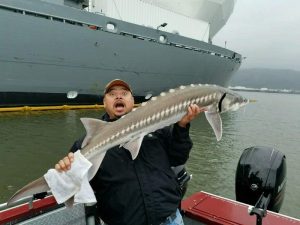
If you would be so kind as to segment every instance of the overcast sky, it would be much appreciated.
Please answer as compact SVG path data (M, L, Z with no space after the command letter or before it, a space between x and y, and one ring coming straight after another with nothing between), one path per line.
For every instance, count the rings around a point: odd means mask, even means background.
M239 53L246 57L242 64L241 69L246 68L259 68L291 69L300 71L300 0L237 0L233 13L225 25L213 39L214 44L224 47L226 42L226 47Z

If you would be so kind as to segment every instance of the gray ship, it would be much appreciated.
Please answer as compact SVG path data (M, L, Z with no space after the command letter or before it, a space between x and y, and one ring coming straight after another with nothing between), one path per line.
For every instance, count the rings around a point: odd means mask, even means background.
M206 83L226 86L232 75L239 69L241 62L241 55L228 49L211 44L212 37L226 22L228 18L215 22L207 15L207 22L198 14L198 18L187 16L189 10L177 5L182 13L177 13L175 3L180 4L180 1L160 0L109 0L100 2L96 9L96 0L30 0L0 0L0 107L89 104L101 104L104 85L112 79L119 78L129 82L133 87L135 98L139 102L152 95L156 95L163 91L182 85L193 83ZM141 19L147 12L151 14L156 13L155 22L147 24ZM196 27L189 30L180 29L180 22L186 20L191 27L194 21ZM198 1L206 1L206 5L202 4L207 14L207 5L212 8L212 3L217 1L203 0ZM202 31L202 41L193 37L199 35L191 31ZM128 4L138 4L135 8ZM171 5L171 10L166 9Z

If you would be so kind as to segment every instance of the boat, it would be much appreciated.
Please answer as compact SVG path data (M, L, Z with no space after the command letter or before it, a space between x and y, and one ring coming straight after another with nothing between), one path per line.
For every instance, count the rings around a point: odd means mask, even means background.
M26 225L59 225L69 224L76 225L95 225L95 220L91 206L85 206L82 204L76 204L70 209L62 205L57 205L53 196L49 196L43 199L33 201L31 207L28 203L24 203L9 209L0 211L0 225L7 225L19 224ZM182 205L183 219L185 225L257 225L255 216L249 216L248 211L249 205L201 191L200 191L183 200ZM263 224L276 225L300 225L300 220L278 213L268 211L266 216L263 221Z
M240 67L242 60L242 55L223 47L212 44L213 37L226 23L234 8L235 0L187 0L183 2L178 0L45 0L0 0L0 107L33 106L79 105L102 104L104 85L113 79L119 78L129 82L133 88L135 98L137 102L143 101L148 97L177 86L195 83L203 83L227 86L231 77Z
M300 225L300 220L295 218L278 213L282 204L286 182L286 164L285 156L279 151L273 148L261 146L254 146L244 150L241 156L237 167L236 176L236 196L237 200L233 200L202 191L196 193L182 200L181 205L181 210L185 225L259 225L263 224L276 225ZM25 225L38 224L49 225L58 224L62 225L67 224L80 225L84 224L91 225L95 224L95 209L93 205L80 204L76 204L71 208L67 208L62 204L58 205L54 197L49 193L44 193L46 194L33 197L28 197L20 200L13 205L9 207L5 203L0 205L0 225L7 225L20 224Z

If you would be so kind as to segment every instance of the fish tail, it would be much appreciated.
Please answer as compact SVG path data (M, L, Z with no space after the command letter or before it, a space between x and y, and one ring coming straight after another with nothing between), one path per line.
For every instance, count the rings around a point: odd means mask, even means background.
M9 206L13 203L25 197L32 196L32 195L40 193L49 191L50 189L44 177L41 177L28 184L19 190L8 200L7 205Z

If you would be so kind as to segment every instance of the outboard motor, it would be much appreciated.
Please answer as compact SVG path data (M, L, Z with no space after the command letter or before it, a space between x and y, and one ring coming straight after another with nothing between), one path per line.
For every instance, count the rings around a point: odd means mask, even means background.
M261 224L262 217L265 217L267 209L275 212L279 212L283 202L286 183L286 159L283 153L270 147L256 147L258 146L245 149L241 156L237 167L235 184L236 200L254 206L248 214L257 216L257 224Z

